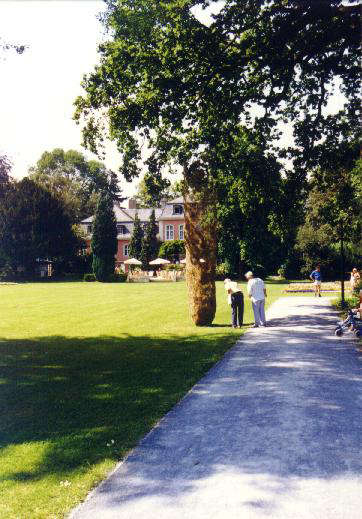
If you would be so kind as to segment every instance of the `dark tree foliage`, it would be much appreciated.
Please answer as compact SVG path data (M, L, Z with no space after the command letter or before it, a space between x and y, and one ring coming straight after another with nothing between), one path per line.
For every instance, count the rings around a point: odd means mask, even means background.
M186 252L185 249L185 242L182 240L169 240L171 241L166 241L162 243L159 251L159 257L167 259L172 262L179 261L180 257L184 257Z
M119 192L118 179L116 174L109 170L100 162L93 160L87 160L85 156L77 151L73 150L66 151L60 149L55 149L50 152L44 152L35 167L30 168L29 173L30 178L46 188L62 200L70 217L74 223L78 222L94 213L97 205L99 193L104 191L109 192L113 199L119 199Z
M157 237L158 231L158 227L155 216L155 211L153 210L151 214L150 219L145 228L144 235L142 242L142 247L140 260L142 261L142 266L144 270L149 270L149 262L156 259L159 248L159 243Z
M36 268L37 259L47 259L52 260L73 255L78 245L78 241L72 230L71 223L60 201L45 189L26 177L18 183L13 183L9 188L0 206L0 242L1 254L15 270L19 269L24 272L26 276L33 276Z
M143 228L139 219L138 214L136 214L134 221L134 225L132 234L129 246L129 254L130 258L134 258L140 260L142 255L142 246L143 242L144 234Z
M250 269L257 270L261 267L264 272L275 273L286 258L295 241L296 228L303 215L303 198L300 194L305 183L303 179L298 179L293 172L287 171L281 176L281 167L273 155L265 153L259 137L253 132L240 130L239 135L234 137L237 145L230 147L232 153L225 153L220 163L220 171L218 177L219 200L217 206L217 216L220 223L218 261L227 264L229 274L238 275Z
M151 207L161 207L163 201L171 199L170 192L170 188L171 184L168 179L164 179L159 175L153 175L147 172L144 178L140 182L137 189L136 198L138 207L150 208Z
M6 155L0 155L0 200L5 194L6 190L9 186L11 179L10 175L12 166L10 161Z
M358 157L359 143L330 143L327 138L324 144L322 159L322 167L315 170L310 180L310 191L307 202L305 222L298 230L297 248L302 252L306 273L317 263L321 263L328 277L339 276L343 282L346 277L346 269L350 270L353 266L352 261L360 262L361 258L361 239L362 231L360 185L356 179L358 174L360 161Z
M140 143L138 136L148 139L157 152L151 157L153 171L158 172L161 164L171 161L181 165L189 164L195 155L200 159L200 146L206 147L205 160L216 153L215 145L240 123L240 117L250 117L255 128L262 129L266 137L278 136L276 121L285 119L294 121L294 131L297 142L310 160L314 142L323 136L332 120L338 120L341 114L329 117L324 110L331 92L329 87L339 78L341 90L348 99L347 113L350 122L356 122L359 82L359 6L348 5L342 6L340 0L272 0L228 0L209 28L195 19L190 10L199 0L172 1L164 4L156 0L112 0L107 2L109 9L104 21L113 36L99 47L101 59L100 66L84 80L85 96L77 99L77 118L85 116L84 143L95 151L102 131L97 113L100 108L108 113L110 137L116 141L123 154L122 172L128 179L139 174ZM264 112L254 120L251 111L253 104L259 105ZM205 6L214 2L204 1Z
M115 271L115 256L117 252L118 243L117 238L117 233L116 220L113 208L113 201L110 193L102 193L98 202L93 225L93 230L91 248L93 255L93 271L97 280L103 282L110 281Z

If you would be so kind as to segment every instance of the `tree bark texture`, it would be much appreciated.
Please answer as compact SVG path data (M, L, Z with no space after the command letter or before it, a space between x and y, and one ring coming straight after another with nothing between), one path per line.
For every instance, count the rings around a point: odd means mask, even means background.
M193 322L198 326L206 326L211 324L215 318L216 307L215 272L217 253L217 229L215 200L211 192L199 185L197 190L193 189L194 196L188 191L184 193L185 221L186 267L186 276L190 313ZM191 176L185 177L189 181ZM196 187L191 184L192 188Z

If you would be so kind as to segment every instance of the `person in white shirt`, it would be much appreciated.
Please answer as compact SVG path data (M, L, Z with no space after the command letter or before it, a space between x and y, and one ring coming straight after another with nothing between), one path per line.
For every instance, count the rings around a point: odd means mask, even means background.
M267 326L266 322L265 311L265 299L267 296L265 285L263 280L259 278L255 278L252 272L250 271L245 274L245 276L248 281L247 286L247 290L249 297L252 301L252 305L253 309L255 324L252 326L256 328L260 326Z
M231 307L232 313L232 328L240 328L243 324L244 302L243 294L237 284L229 279L224 279L224 285L225 289L228 295L228 303Z

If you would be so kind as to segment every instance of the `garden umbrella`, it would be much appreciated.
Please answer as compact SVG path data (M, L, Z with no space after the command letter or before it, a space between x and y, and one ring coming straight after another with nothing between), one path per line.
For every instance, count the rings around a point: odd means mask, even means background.
M166 259L161 258L157 258L149 263L151 265L158 265L171 264L169 263L171 262Z
M124 260L124 264L131 265L142 265L142 262L136 259L136 258L133 258L129 259L125 261Z

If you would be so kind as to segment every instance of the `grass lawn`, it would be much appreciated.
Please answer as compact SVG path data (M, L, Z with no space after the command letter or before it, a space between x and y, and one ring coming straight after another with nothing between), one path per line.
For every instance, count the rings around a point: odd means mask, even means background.
M217 284L218 309L214 326L197 328L189 321L185 283L153 284L105 284L81 283L35 283L0 286L0 519L59 519L84 498L87 493L192 386L225 352L234 343L241 332L228 327L230 316L222 283ZM269 285L269 304L280 296L287 283L273 282ZM246 304L245 323L252 323L249 299Z

